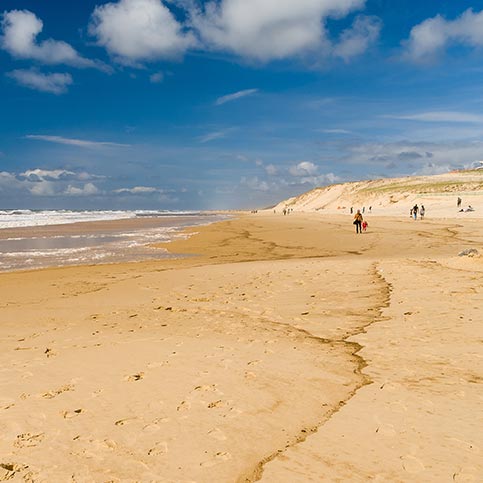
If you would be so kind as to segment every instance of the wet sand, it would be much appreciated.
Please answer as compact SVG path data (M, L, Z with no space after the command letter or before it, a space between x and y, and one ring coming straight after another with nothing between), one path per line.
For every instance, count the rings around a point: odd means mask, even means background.
M409 220L372 217L368 233L355 236L349 217L295 214L285 217L261 213L194 229L197 235L162 246L171 252L193 255L182 259L108 265L72 267L0 274L0 481L160 481L164 482L263 481L283 482L324 481L477 481L482 473L483 438L477 422L482 420L483 336L481 320L483 257L457 257L460 250L473 247L482 251L483 231L477 220L439 220L414 223Z

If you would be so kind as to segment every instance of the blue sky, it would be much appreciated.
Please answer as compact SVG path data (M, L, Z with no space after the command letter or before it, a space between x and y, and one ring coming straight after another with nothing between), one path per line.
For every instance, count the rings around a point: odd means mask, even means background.
M438 173L465 167L483 159L483 1L295 0L191 0L47 1L2 0L0 37L0 208L210 209L263 207L324 184L377 177Z

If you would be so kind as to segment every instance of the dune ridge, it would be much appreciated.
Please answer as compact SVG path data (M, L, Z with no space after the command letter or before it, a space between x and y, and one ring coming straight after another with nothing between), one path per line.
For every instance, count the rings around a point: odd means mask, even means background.
M285 208L290 208L297 211L312 212L338 213L347 212L352 207L356 209L373 207L371 211L376 212L380 215L406 215L414 204L425 205L428 215L435 217L483 217L483 169L476 169L429 176L411 176L400 178L389 178L343 183L318 188L280 202L273 208L279 213ZM462 200L461 209L466 209L469 205L476 209L473 213L468 212L460 215L456 200L459 196Z

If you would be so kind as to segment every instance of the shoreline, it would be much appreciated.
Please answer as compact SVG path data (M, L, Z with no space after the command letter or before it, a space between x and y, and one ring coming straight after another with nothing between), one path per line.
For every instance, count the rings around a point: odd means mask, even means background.
M373 220L366 235L355 235L346 215L321 220L319 215L299 214L284 216L258 213L187 230L198 234L161 245L171 251L194 255L179 259L55 268L0 274L0 361L5 370L0 380L0 412L3 416L0 437L1 466L6 474L58 481L68 476L81 481L150 481L162 478L177 481L302 481L323 475L330 480L368 479L441 481L456 473L460 479L480 473L475 451L460 442L483 447L472 420L479 412L475 355L479 354L477 316L481 301L482 258L456 257L461 248L481 247L483 233L478 222ZM443 442L439 448L432 445L434 437ZM441 363L448 369L442 376Z

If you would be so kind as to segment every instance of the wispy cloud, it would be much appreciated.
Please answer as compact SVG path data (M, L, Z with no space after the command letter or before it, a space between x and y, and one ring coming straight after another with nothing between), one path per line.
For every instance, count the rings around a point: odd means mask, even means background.
M67 92L68 86L72 84L73 80L71 75L67 73L57 73L43 74L34 69L27 70L25 69L19 69L5 74L9 77L17 81L17 83L31 89L54 94L59 95Z
M323 133L330 134L351 134L352 132L348 130L335 128L333 129L320 129L319 131Z
M479 123L483 122L483 116L471 113L452 111L430 111L420 113L405 115L386 115L382 117L388 118L406 120L411 120L425 122L443 122L466 123Z
M215 131L208 133L198 138L199 142L204 143L210 142L219 139L226 137L226 136L229 132L233 130L233 128L229 128L231 129L227 129Z
M221 105L240 99L244 97L250 96L258 92L260 90L256 89L245 89L247 90L242 90L237 92L220 97L215 101L215 105L217 106Z
M84 148L109 147L130 147L130 144L125 144L110 142L102 142L61 137L62 136L36 135L26 135L25 138L29 139L49 142L59 144L75 146Z

